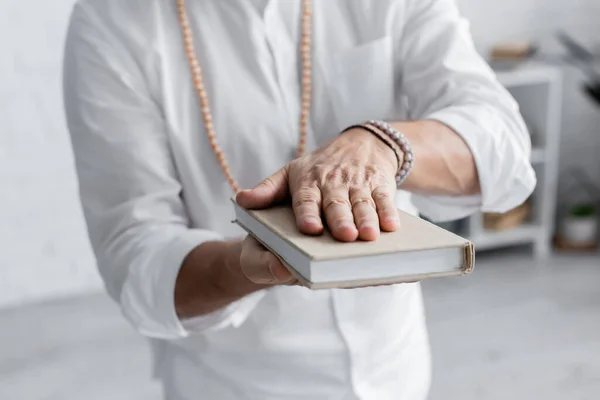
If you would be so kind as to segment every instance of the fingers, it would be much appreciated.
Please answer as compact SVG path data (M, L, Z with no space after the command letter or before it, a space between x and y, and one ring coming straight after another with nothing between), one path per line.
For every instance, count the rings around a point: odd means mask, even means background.
M389 232L395 231L399 226L399 218L397 209L394 203L393 198L389 190L386 186L382 185L376 187L371 194L374 201L379 221L379 225L382 230Z
M285 199L288 193L288 172L287 167L281 169L270 177L264 180L252 189L248 190L244 190L237 194L236 200L240 206L250 209L260 209L269 207Z
M385 185L380 185L371 190L373 186L369 183L349 190L347 186L338 182L335 186L331 187L326 179L326 184L317 184L317 179L313 184L301 185L296 189L298 183L290 185L288 173L289 167L285 167L250 190L244 190L238 194L236 200L243 208L256 209L267 208L285 199L290 193L290 186L292 189L291 198L297 225L300 231L306 234L317 235L322 233L325 220L334 238L341 241L353 241L359 239L370 241L378 239L381 230L390 232L396 230L399 225L399 217L389 188ZM321 219L321 210L326 218Z
M305 186L300 188L292 193L292 203L297 225L300 231L306 234L315 235L322 233L323 229L323 225L320 214L321 208L321 192L316 186L312 187Z
M380 226L375 204L371 195L370 190L364 188L350 189L350 201L354 218L354 222L358 230L358 237L363 240L373 241L378 239L380 232L379 226Z
M278 257L266 249L257 241L249 235L244 241L242 245L241 264L242 273L252 282L258 284L266 285L287 284L295 280L294 278Z
M344 188L331 189L329 188L323 188L322 196L323 210L328 227L334 238L341 241L353 241L357 239L359 233L354 222L354 218L349 197L348 189Z

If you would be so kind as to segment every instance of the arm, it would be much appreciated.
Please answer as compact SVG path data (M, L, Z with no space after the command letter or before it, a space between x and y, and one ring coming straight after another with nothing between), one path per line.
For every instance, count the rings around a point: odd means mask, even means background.
M415 193L413 199L419 210L432 219L445 220L461 218L480 210L487 212L504 212L521 204L532 192L536 183L535 175L529 161L530 149L530 138L515 101L497 81L489 67L478 54L473 46L467 23L460 15L453 0L407 0L406 25L402 32L397 64L402 66L400 91L407 96L411 117L417 122L396 122L394 126L406 134L414 149L416 162L412 173L405 183L406 189Z
M404 134L411 144L414 153L418 160L415 164L413 170L402 186L404 190L422 194L452 196L476 195L480 194L480 183L477 169L472 152L460 135L444 124L433 120L423 120L412 122L392 122L392 126Z
M533 192L536 181L529 159L531 145L528 133L515 101L497 81L492 71L474 49L465 21L461 18L453 0L405 0L405 29L398 29L399 50L395 61L399 68L400 92L407 97L412 121L397 121L392 124L407 136L415 153L415 165L403 188L412 192L415 205L428 218L439 221L463 218L478 211L504 212L520 204ZM294 161L253 189L239 194L238 202L248 208L267 207L290 193L299 230L309 234L319 234L325 221L338 240L376 240L380 229L389 231L397 229L393 196L395 192L393 157L389 150L381 149L377 139L357 129L340 136L325 148Z
M399 50L395 62L399 67L400 92L407 97L412 121L398 121L391 123L408 137L415 154L415 163L411 174L402 188L412 192L415 205L425 215L434 220L460 219L480 210L496 212L506 211L522 203L533 191L536 181L529 159L530 140L516 103L504 88L498 83L490 69L474 49L465 21L459 15L453 0L406 0L405 29L398 29ZM319 234L325 221L338 240L375 240L380 230L395 230L398 222L393 220L395 206L391 200L395 191L394 178L396 163L390 151L379 148L379 140L357 129L340 136L325 148L294 161L250 191L241 192L238 203L250 208L266 207L290 192L299 230L309 234Z
M175 284L174 294L175 308L178 316L183 319L207 315L224 308L230 304L258 290L259 286L246 279L239 271L240 242L211 241L202 244L193 249L187 256L183 262Z
M227 324L240 323L258 301L270 272L280 267L272 257L250 243L227 243L215 232L189 228L190 222L180 195L182 190L172 158L161 111L153 100L139 66L126 49L125 40L110 28L94 10L77 5L72 16L66 43L64 66L64 90L66 114L73 145L80 185L80 193L92 245L97 259L98 267L110 295L120 303L123 313L137 330L147 336L166 339L185 337L190 333L179 318L206 314L206 319L194 320L194 330L214 329ZM258 277L259 286L246 278L244 274Z
M273 254L267 251L251 237L247 237L244 241L224 242L208 242L198 246L190 252L185 259L179 272L175 288L175 307L180 318L190 318L210 315L247 296L271 285L280 284L291 284L293 279L289 272Z

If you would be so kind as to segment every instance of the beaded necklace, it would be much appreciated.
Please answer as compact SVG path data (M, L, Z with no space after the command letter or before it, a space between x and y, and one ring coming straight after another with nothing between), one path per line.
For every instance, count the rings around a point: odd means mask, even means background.
M192 31L187 13L185 0L176 0L177 4L179 19L185 50L192 75L193 83L200 100L202 118L210 145L229 184L235 193L240 192L240 187L232 174L227 160L217 141L211 108L205 86L201 67L196 55ZM296 156L301 157L305 151L308 125L310 115L312 88L312 0L302 0L302 14L301 55L302 59L300 133Z

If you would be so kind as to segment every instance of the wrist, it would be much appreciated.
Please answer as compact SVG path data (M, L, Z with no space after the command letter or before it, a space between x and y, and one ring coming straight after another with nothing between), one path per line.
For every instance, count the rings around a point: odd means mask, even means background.
M369 120L365 125L370 130L372 129L374 133L382 138L393 149L397 156L399 169L397 171L395 179L397 187L401 186L409 176L414 164L414 155L411 144L403 132L399 130L391 124L387 122L379 120Z
M221 308L241 297L256 291L240 277L242 274L239 262L241 251L241 242L228 242L217 241L203 243L190 252L185 259L177 277L174 296L176 312L179 318L188 318L208 314Z
M396 169L402 164L403 160L398 157L398 153L394 147L394 143L386 141L382 133L375 134L365 127L357 126L344 131L342 137L347 135L348 140L355 142L357 141L368 145L385 158L386 161Z

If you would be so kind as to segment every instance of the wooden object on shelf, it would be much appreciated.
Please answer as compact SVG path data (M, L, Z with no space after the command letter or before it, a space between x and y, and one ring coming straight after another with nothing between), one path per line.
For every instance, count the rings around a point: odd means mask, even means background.
M484 213L483 218L483 226L485 230L494 231L500 231L513 229L521 225L527 218L529 216L531 207L528 203L524 203L524 204L506 213Z
M584 244L584 245L577 244L573 244L564 239L557 235L554 239L554 247L558 250L564 251L585 252L592 252L597 251L599 247L597 243Z
M532 43L524 41L525 42L512 42L500 43L492 47L490 56L492 60L497 61L511 61L527 59L528 58L535 53L536 49Z

